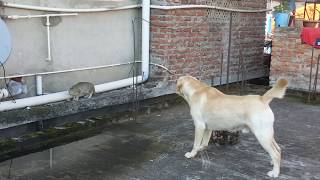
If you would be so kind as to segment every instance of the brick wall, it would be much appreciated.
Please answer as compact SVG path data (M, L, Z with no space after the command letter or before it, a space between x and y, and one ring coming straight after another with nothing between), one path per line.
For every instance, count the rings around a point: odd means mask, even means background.
M156 63L163 64L176 74L170 75L160 69L154 71L150 78L165 79L171 81L176 80L179 76L189 74L197 77L202 80L210 80L213 75L215 78L215 82L219 82L220 66L221 57L223 53L223 82L226 78L226 69L228 49L228 37L230 12L210 9L200 9L160 10L152 9L151 14L151 61ZM261 77L265 75L266 71L263 65L263 53L264 39L265 13L237 13L233 13L231 53L230 60L230 81L235 81L237 78L237 73L239 58L239 51L242 51L247 72L246 78ZM266 0L249 1L245 0L213 0L209 1L199 0L169 0L165 2L159 0L157 4L165 3L166 4L205 4L231 8L248 9L262 9L266 8Z
M310 69L312 49L311 45L302 44L300 37L301 28L297 27L291 27L287 28L277 28L275 31L273 40L272 55L270 74L270 80L272 85L279 77L283 77L289 80L289 88L294 89L307 91L309 87ZM313 70L312 79L314 79L315 73L315 65L317 58L320 53L320 49L315 49L314 53L313 66Z

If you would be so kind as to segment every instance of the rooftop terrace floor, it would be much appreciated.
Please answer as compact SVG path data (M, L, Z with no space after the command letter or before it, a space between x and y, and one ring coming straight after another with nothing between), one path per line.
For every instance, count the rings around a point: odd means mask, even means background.
M10 170L10 178L15 179L38 180L69 180L73 179L86 180L109 180L154 180L173 180L238 179L269 179L266 174L271 168L269 157L259 144L252 133L241 135L240 143L233 145L219 146L211 143L208 149L202 152L195 159L188 159L184 157L185 152L190 151L193 143L193 124L186 103L182 103L138 117L141 123L136 123L132 121L127 122L107 128L103 133L95 136L65 145L52 148L53 156L52 167L50 168L49 150L31 154L14 159L10 168L10 160L0 163L0 179L8 179ZM288 98L283 100L274 100L271 105L275 115L275 137L282 150L282 157L281 172L278 179L320 179L320 107L306 104Z

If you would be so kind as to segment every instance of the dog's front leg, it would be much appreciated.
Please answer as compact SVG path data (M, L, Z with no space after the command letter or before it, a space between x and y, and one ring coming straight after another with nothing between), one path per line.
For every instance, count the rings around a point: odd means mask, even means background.
M195 157L197 153L200 149L201 141L202 143L203 136L205 129L204 127L195 126L195 136L193 148L191 152L187 152L185 155L186 158L191 158Z

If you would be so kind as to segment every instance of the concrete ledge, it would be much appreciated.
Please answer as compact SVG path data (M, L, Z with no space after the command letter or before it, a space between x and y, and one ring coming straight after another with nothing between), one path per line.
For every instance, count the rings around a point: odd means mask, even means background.
M122 89L98 94L94 95L91 99L82 98L78 101L63 101L50 104L22 109L13 110L9 111L1 112L0 121L0 129L4 129L41 120L45 120L58 117L69 115L77 113L109 106L128 103L134 100L133 92L132 88L126 88ZM149 89L141 87L141 92L139 97L141 100L153 98L173 93L173 85L169 85L161 88L155 88Z
M133 88L124 88L122 89L116 90L108 92L96 94L90 99L82 98L77 101L63 101L40 106L36 106L28 108L1 112L0 121L0 130L42 120L45 120L63 116L70 115L77 113L101 108L105 107L110 106L129 103L134 100ZM175 82L149 82L138 88L139 94L139 99L142 100L153 98L175 93ZM247 74L245 79L250 79L257 78L266 76L264 72L252 72ZM236 75L232 75L229 79L230 83L236 82L238 77ZM219 85L220 81L220 77L214 77L214 85ZM209 85L212 80L201 80ZM222 84L226 84L226 79L224 76L222 79Z

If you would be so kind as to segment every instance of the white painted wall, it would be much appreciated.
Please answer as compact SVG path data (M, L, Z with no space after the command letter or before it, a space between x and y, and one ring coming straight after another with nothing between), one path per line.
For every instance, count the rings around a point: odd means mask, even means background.
M8 75L50 71L77 68L88 67L133 61L133 42L132 19L136 17L140 17L141 11L140 9L95 13L82 13L77 16L62 17L60 22L51 28L52 62L46 61L47 55L47 47L46 28L43 23L44 19L36 18L31 19L5 20L12 35L13 43L12 53L5 65ZM89 81L98 84L121 79L128 77L130 66L120 67L61 74L59 75L49 75L43 77L44 82L43 87L45 92L56 92L66 90L72 85L80 81ZM134 1L108 2L104 1L82 0L70 0L40 1L30 1L26 2L21 0L9 0L6 2L35 5L47 5L52 7L73 8L107 7L111 6L134 3ZM0 14L10 15L45 14L46 12L4 8ZM29 95L34 95L35 91L34 82L34 77L26 78L29 89ZM137 40L140 42L141 36L140 20L136 23L137 33ZM138 59L140 56L140 43L138 43L137 48Z

